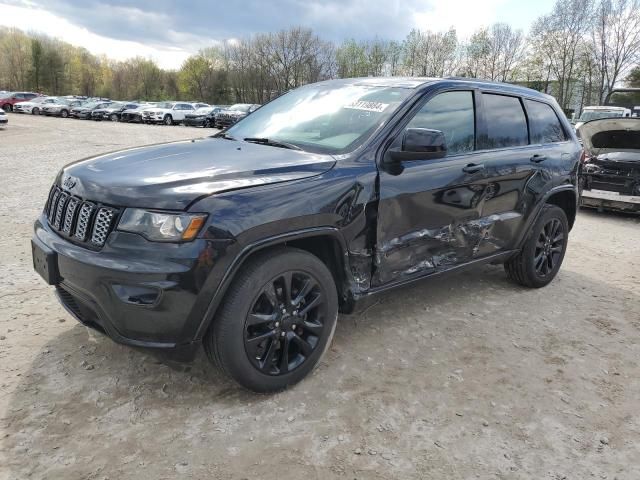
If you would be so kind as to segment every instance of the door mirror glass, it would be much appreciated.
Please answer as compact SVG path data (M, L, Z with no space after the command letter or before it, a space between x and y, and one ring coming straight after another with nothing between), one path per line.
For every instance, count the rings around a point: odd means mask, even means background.
M403 134L401 150L405 152L426 153L432 153L446 155L446 140L442 131L424 128L407 128Z

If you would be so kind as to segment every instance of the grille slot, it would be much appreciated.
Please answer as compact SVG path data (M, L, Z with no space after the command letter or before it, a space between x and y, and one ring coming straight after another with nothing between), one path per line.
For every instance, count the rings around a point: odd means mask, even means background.
M54 186L51 191L45 209L45 213L52 228L78 242L86 243L88 247L99 248L104 245L108 236L113 229L119 209L96 204L76 197L58 187Z
M92 243L97 246L101 246L104 244L109 233L114 216L114 211L109 208L102 208L98 211L94 225L91 240Z

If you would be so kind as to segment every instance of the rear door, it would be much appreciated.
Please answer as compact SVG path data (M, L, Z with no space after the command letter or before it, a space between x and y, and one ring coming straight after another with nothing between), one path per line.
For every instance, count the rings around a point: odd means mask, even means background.
M537 170L536 163L538 159L544 161L545 151L539 146L530 144L528 121L523 101L520 97L499 92L483 91L479 99L480 108L478 142L478 161L484 165L487 178L478 228L480 229L478 235L481 239L476 246L473 256L479 258L513 248L518 235L525 223L528 212L534 203L534 198L527 189Z

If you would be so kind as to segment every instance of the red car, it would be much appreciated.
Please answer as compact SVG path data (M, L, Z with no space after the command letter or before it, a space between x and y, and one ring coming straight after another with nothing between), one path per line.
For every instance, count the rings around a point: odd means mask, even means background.
M0 99L0 106L5 112L9 112L13 111L13 105L17 103L30 100L41 95L37 93L29 92L11 92L5 96Z

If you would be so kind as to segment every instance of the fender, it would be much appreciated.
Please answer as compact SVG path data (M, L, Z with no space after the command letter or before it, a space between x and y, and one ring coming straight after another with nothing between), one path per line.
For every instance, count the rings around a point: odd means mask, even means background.
M565 183L552 188L547 191L537 203L536 211L530 215L526 224L520 234L518 240L515 244L515 247L518 251L522 249L526 240L531 227L538 219L548 199L553 195L560 192L569 191L574 192L576 199L576 212L579 199L579 194L577 188L577 186L571 183Z
M245 246L236 257L226 271L209 304L202 320L197 330L193 341L201 341L214 318L215 314L225 295L228 288L238 272L249 257L260 250L273 246L280 245L290 241L325 235L329 235L336 239L339 243L344 263L344 273L346 276L348 284L351 284L350 278L351 276L348 259L346 242L339 229L332 227L314 227L285 233L263 239Z

